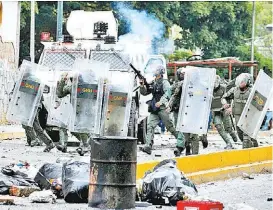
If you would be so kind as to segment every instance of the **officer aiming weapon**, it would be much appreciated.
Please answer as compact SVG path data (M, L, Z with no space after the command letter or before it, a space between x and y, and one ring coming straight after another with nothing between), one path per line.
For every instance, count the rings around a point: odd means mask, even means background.
M137 77L142 81L141 84L141 86L143 82L144 84L148 90L150 86L150 85L147 81L145 77L141 74L141 72L134 67L132 63L129 63L129 65L133 70ZM128 63L127 63L123 60L119 54L114 51L114 54L126 65L128 65ZM138 90L140 86L138 86L138 87L134 89L134 91Z

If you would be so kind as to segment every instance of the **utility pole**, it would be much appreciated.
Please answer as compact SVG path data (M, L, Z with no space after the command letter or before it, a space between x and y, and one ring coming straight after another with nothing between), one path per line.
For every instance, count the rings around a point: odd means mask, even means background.
M57 14L57 31L56 40L62 42L62 31L63 27L62 29L63 25L62 27L63 19L63 1L58 1Z
M30 52L31 62L34 63L35 61L35 1L31 1L31 18L30 35Z
M255 30L255 1L253 1L253 5L252 18L252 31L251 46L251 62L255 61L254 60L254 46ZM252 65L250 72L252 76L253 74L253 66Z

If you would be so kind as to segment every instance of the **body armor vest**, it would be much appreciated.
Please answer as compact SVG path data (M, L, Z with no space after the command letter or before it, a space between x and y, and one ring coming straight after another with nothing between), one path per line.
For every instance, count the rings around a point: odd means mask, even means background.
M213 98L211 106L211 110L215 111L219 111L222 107L221 99L225 92L225 86L221 85L218 88L213 91Z
M156 101L154 102L159 102L161 98L164 94L163 85L163 78L162 81L159 81L155 83L152 89L152 91L153 99Z
M234 92L234 98L233 107L232 111L233 109L233 114L236 115L241 115L241 113L242 113L249 96L251 91L251 88L249 88L243 92L238 88L236 88Z

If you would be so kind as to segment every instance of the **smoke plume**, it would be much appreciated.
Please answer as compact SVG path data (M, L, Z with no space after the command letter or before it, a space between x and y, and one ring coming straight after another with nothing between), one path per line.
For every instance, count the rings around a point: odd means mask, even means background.
M127 29L128 33L119 37L119 43L125 47L125 51L127 51L133 54L136 53L145 53L149 54L156 53L171 53L174 49L174 42L168 39L164 39L165 27L163 23L156 17L152 14L149 14L145 11L139 11L131 8L131 6L122 2L115 3L115 7L122 20L126 21Z

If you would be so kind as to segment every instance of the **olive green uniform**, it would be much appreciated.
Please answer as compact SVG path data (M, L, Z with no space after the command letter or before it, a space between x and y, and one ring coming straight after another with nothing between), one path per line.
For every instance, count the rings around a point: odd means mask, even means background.
M147 90L146 86L141 86L140 89L140 93L143 95L147 95L151 93L153 94L153 100L155 100L155 102L159 102L161 105L158 109L154 110L153 111L150 104L149 108L150 114L148 118L147 132L146 141L146 146L151 147L152 147L153 143L154 135L154 130L159 123L161 119L169 132L177 138L177 146L183 147L184 145L183 137L175 130L172 119L170 117L169 113L166 112L166 108L171 94L170 85L168 81L163 79L164 78L160 78L153 83L150 89Z
M71 94L72 84L67 82L67 78L65 77L64 77L58 82L56 91L59 98L62 98L69 94ZM89 138L89 134L85 133L81 133L71 132L71 134L75 136L80 142L80 149L89 150L89 141L88 143ZM67 129L65 128L61 128L59 129L60 133L60 143L61 145L66 147L67 145L68 138Z
M227 146L226 148L231 148L232 146L231 142L232 138L236 143L237 141L237 137L232 127L232 120L230 116L226 114L222 108L221 97L225 94L226 86L220 83L219 87L215 88L213 94L213 98L211 106L213 120L213 124L214 124L219 134L223 139L225 142Z
M224 94L221 101L223 105L226 104L228 104L228 100L233 100L232 109L232 114L233 114L235 118L236 124L237 125L244 108L249 96L251 92L251 87L247 87L243 92L239 87L232 87L228 92ZM258 144L257 140L253 139L246 134L237 126L238 127L236 127L239 138L243 143L243 148L257 147L259 145Z

